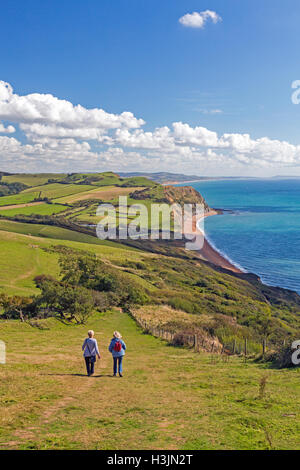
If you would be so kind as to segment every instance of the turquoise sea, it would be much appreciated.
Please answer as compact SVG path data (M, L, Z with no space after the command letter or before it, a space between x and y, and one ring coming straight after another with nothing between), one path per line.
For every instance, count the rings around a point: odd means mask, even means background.
M215 180L192 183L188 183L203 195L211 207L225 209L224 215L210 217L205 220L205 230L207 237L213 246L235 264L248 272L253 272L260 276L263 282L270 285L283 287L294 290L300 293L300 179L264 179L244 180Z

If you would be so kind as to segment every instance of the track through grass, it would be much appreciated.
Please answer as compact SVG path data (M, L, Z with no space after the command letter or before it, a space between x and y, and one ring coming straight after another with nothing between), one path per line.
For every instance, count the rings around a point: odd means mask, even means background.
M127 314L115 312L94 316L85 327L65 325L54 319L38 322L36 327L14 321L0 322L0 338L7 342L8 360L6 366L0 365L0 448L5 449L210 449L295 449L299 447L299 373L295 370L275 371L235 358L226 363L205 354L198 355L190 351L171 347L162 341L144 334ZM103 358L97 363L95 377L86 377L81 351L81 345L88 328L94 328ZM116 328L122 332L128 348L124 363L125 371L123 379L112 378L112 361L107 349L112 332ZM264 374L268 377L265 396L259 398L259 383Z

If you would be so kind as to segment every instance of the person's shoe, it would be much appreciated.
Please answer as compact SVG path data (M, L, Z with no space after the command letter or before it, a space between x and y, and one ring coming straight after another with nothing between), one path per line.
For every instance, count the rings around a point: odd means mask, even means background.
M123 377L122 373L119 373L119 376L122 377Z
M117 377L117 374L113 374L113 377Z

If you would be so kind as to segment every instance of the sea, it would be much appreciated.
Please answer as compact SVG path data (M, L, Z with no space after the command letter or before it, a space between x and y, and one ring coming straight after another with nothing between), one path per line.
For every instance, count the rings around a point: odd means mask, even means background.
M205 218L205 234L212 246L235 265L246 272L251 272L259 275L262 281L269 285L282 287L296 291L300 294L300 179L283 179L272 178L268 179L245 179L207 180L191 183L187 183L203 195L210 207L224 210L223 214ZM183 186L187 184L179 184Z

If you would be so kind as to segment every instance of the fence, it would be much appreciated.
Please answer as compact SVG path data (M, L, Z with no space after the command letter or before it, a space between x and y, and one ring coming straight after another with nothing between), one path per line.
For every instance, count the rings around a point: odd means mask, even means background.
M132 311L131 315L138 325L146 332L155 337L157 337L167 341L172 344L180 346L186 346L192 348L197 352L205 351L211 353L231 355L242 355L246 356L260 353L264 356L267 351L267 342L264 338L261 343L255 343L247 339L237 338L233 338L229 341L225 341L221 343L218 339L207 336L203 336L198 334L190 335L178 332L178 333L171 332L166 330L160 326L155 326L143 319L136 317Z

